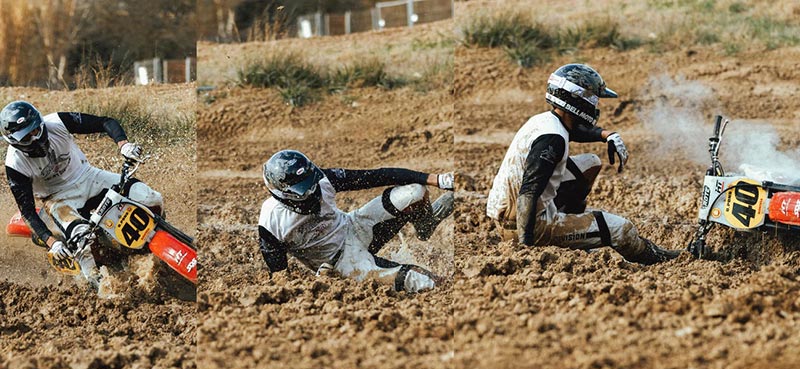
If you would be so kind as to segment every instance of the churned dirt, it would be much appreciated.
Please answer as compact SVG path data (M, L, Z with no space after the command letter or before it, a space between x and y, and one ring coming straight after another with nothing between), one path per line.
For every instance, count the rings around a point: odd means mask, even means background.
M530 116L548 110L544 97L547 76L561 65L579 60L596 68L621 98L601 100L601 126L621 133L632 157L621 175L608 162L605 144L570 144L570 154L593 151L606 163L589 198L589 207L607 210L632 219L642 235L671 250L686 247L694 233L704 171L708 164L707 142L714 113L734 119L722 148L725 168L733 172L739 164L725 158L742 159L757 165L771 165L770 158L739 155L754 146L770 152L781 151L797 164L800 139L798 91L800 48L788 48L726 56L716 47L691 48L660 54L639 50L624 52L594 49L556 58L541 66L526 70L512 65L501 50L456 48L455 102L455 158L460 177L456 215L456 279L453 289L455 368L791 368L800 366L800 293L800 242L797 237L736 233L716 227L708 239L714 250L714 261L694 261L687 252L674 261L648 267L628 263L609 248L590 253L547 247L529 248L498 240L493 223L485 216L486 196L514 133ZM774 142L765 141L761 133L775 132Z
M372 281L360 283L333 275L316 276L291 257L288 270L270 275L258 249L257 225L261 204L269 197L261 175L261 165L279 149L299 149L319 166L358 169L386 167L402 167L432 173L452 171L453 113L451 96L446 89L421 92L409 87L389 91L376 88L355 88L300 108L288 107L275 90L223 86L205 96L199 108L198 129L200 181L199 236L203 266L198 299L200 323L198 341L198 366L203 368L258 367L313 368L398 367L445 367L452 357L453 319L450 281L430 293L410 295ZM378 254L394 261L421 265L442 276L453 276L453 220L445 219L429 242L418 241L410 224ZM381 193L383 188L337 194L337 206L344 211L353 211ZM430 188L432 200L443 193L440 189ZM382 35L374 35L374 40L384 40Z
M134 257L124 272L107 274L99 293L92 292L83 280L60 275L48 265L45 248L36 247L27 239L6 237L4 232L0 239L0 325L0 368L195 368L195 303L171 298L158 285L155 277L160 267L156 258L149 256ZM168 221L192 236L196 233L196 201L194 129L190 129L169 143L128 134L131 141L139 142L153 158L135 175L164 195ZM19 99L29 100L45 114L56 111L72 111L76 105L129 99L150 105L154 120L159 119L161 109L176 114L194 115L195 92L192 84L154 87L132 87L64 92L19 88L0 88L2 104ZM76 135L76 141L94 166L116 172L122 163L115 145L106 135ZM4 226L16 209L16 205L6 183L0 186L1 218ZM2 156L5 157L6 145L2 145Z

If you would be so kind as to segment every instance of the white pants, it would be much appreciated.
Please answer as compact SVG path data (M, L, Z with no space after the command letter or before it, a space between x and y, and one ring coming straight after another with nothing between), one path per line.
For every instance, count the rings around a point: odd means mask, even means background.
M98 195L104 190L118 183L121 175L90 166L71 188L51 195L43 199L44 209L54 223L56 229L50 229L68 239L73 228L80 223L85 223L86 219L78 211L85 206L88 200ZM128 197L149 207L163 207L163 199L161 195L142 182L135 182L130 188Z
M352 228L349 233L337 262L334 267L342 275L361 281L371 279L394 286L396 290L404 290L408 292L416 292L433 288L435 284L431 274L427 271L417 266L407 264L403 265L377 257L368 250L369 246L373 240L373 230L377 224L398 218L392 212L396 214L425 199L427 195L427 189L418 183L390 188L381 196L375 198L362 207L348 214Z

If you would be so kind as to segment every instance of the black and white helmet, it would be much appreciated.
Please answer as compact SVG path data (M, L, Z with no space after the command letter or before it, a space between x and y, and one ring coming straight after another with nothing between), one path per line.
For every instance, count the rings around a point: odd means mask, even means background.
M48 146L47 132L40 113L32 104L24 101L14 101L5 106L0 113L0 131L5 141L21 151L31 156L45 156Z
M283 150L274 154L263 166L263 179L270 193L280 201L299 213L308 214L319 208L320 191L318 191L319 181L324 178L323 172L301 152L293 150Z
M581 121L593 126L597 124L600 112L597 106L600 98L614 98L618 97L617 93L607 87L601 76L592 68L583 64L568 64L559 68L549 76L546 97L546 101L555 107L560 108L574 115Z

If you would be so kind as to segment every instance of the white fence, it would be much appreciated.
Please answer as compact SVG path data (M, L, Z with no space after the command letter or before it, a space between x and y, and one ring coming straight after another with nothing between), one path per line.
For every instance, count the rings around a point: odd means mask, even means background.
M155 58L148 60L134 62L134 68L135 84L142 85L166 83L186 83L196 80L196 58L188 57L184 59L163 60L159 58Z
M342 14L327 14L317 13L309 14L296 18L297 37L306 38L317 36L347 34L372 30L380 30L385 28L406 26L411 28L416 24L431 22L446 19L453 17L453 0L396 0L376 3L375 7L359 11L349 11Z

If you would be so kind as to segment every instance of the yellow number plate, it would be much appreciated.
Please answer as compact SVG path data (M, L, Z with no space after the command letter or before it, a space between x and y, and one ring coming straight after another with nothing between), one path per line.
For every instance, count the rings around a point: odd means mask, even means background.
M147 211L134 205L128 205L114 228L114 231L117 239L123 246L134 249L139 249L143 247L146 237L155 225L153 218L149 215Z
M724 212L725 219L734 227L742 229L751 229L762 225L765 217L764 209L764 202L768 193L758 182L749 179L741 179L731 183L730 187L741 186L727 191Z

